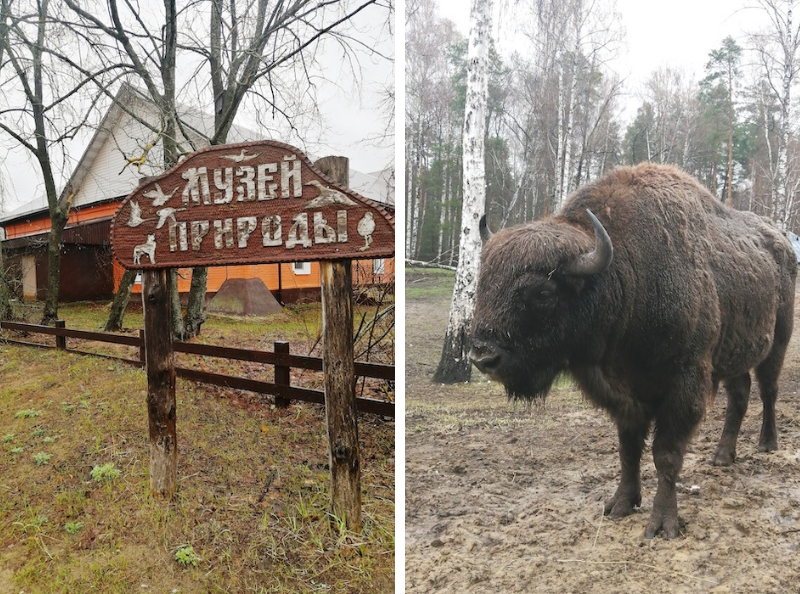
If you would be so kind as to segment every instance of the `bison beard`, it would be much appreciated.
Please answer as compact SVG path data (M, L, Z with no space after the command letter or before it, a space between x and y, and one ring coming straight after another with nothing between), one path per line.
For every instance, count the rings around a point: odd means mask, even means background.
M688 444L720 382L724 383L728 396L725 424L712 463L726 466L734 461L737 437L748 402L752 369L759 383L763 412L759 451L776 450L775 406L777 383L792 328L797 262L789 242L770 222L751 213L728 209L692 178L672 167L645 164L630 168L621 168L575 193L558 216L504 230L491 237L482 221L484 246L474 314L472 360L481 371L504 384L510 397L531 399L545 394L560 371L570 372L588 399L608 412L618 427L621 481L613 497L605 503L605 513L617 519L632 513L641 503L640 462L648 432L654 428L653 455L659 482L645 534L649 539L661 532L669 539L680 534L675 486Z

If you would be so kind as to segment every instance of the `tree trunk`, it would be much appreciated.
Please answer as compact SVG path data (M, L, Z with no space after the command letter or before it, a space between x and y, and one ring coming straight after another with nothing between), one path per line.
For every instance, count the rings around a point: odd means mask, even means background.
M2 244L0 242L0 320L10 320L13 314L10 302L10 292L7 271L5 267Z
M117 292L112 303L110 313L104 328L105 331L117 331L122 330L125 312L131 295L131 289L134 283L137 273L135 270L125 270L120 282Z
M60 253L63 233L68 217L60 211L51 214L51 226L48 238L48 267L46 297L42 319L42 324L49 324L58 319L58 301L60 285Z
M186 313L183 319L184 331L185 338L196 336L200 334L202 324L206 321L205 308L205 298L207 290L208 267L196 267L192 269L192 275Z
M468 356L471 345L470 334L482 242L479 235L478 222L485 210L486 197L485 166L484 154L488 79L488 48L491 32L492 0L473 0L468 55L468 68L463 148L463 175L464 179L459 258L447 329L440 361L433 380L440 383L468 382L471 376L471 365Z
M167 270L167 280L169 284L170 291L171 313L172 324L171 322L173 336L175 340L181 341L187 339L182 314L182 310L178 288L178 277L179 279L178 269L173 269Z
M732 73L729 68L728 88L729 96L729 119L728 142L727 193L727 203L729 207L732 207L732 180L733 158L733 137L734 119L733 94L733 78Z

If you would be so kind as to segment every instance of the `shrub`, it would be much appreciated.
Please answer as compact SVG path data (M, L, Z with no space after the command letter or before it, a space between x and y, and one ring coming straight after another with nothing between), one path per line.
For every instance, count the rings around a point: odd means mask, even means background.
M181 565L185 567L189 566L198 567L200 559L190 545L181 545L177 550L175 556L176 561Z
M117 478L120 474L120 470L114 466L113 461L100 466L94 466L91 472L92 479L99 483L110 482Z
M40 466L48 464L53 455L43 452L39 452L33 456L35 463Z

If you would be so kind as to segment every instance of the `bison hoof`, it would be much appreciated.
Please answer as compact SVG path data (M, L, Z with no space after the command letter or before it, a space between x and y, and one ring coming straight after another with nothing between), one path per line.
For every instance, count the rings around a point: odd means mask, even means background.
M769 440L764 442L760 442L758 446L758 452L769 452L777 450L777 440Z
M731 450L724 448L718 448L714 455L712 460L712 464L716 466L729 466L734 463L735 457L735 450Z
M618 519L629 515L635 512L639 508L641 501L641 496L633 497L624 497L616 496L606 502L604 508L604 514L614 519Z
M682 533L682 527L677 516L665 516L653 514L650 519L646 528L645 535L645 539L651 539L660 534L668 540L676 538Z

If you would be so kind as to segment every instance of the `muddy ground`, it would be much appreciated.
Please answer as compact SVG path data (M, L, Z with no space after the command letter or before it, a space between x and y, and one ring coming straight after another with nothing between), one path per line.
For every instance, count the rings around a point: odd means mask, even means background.
M406 591L417 593L448 592L668 593L697 592L732 593L799 593L800 585L800 331L795 332L782 377L778 409L779 450L771 453L757 453L762 408L755 386L739 440L736 463L726 468L711 466L710 459L722 429L725 400L723 391L708 408L706 417L685 458L678 504L685 531L677 540L643 539L656 487L656 477L649 443L643 459L643 499L641 512L617 521L602 517L603 501L613 494L620 476L616 432L610 419L590 405L567 383L552 392L544 405L527 408L508 404L501 387L483 380L475 370L472 384L444 387L430 383L438 360L449 304L448 277L418 271L407 274L406 337Z

